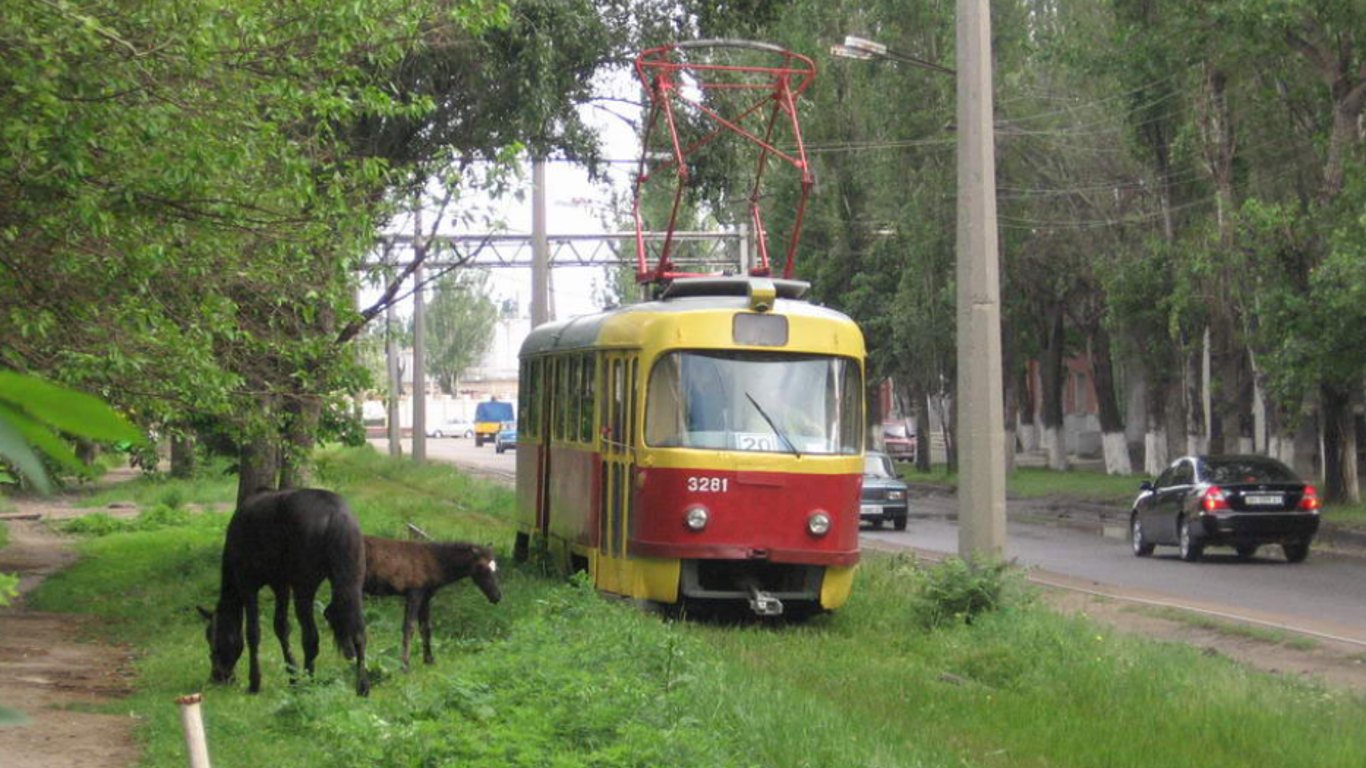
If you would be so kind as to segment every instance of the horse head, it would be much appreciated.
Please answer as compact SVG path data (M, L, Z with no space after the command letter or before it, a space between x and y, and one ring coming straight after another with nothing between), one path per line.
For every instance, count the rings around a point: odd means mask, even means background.
M233 681L235 666L243 651L244 642L239 622L226 621L216 612L197 606L197 610L206 623L205 636L210 649L211 679L214 683L229 683Z
M474 550L475 558L471 566L470 574L472 579L490 602L496 604L501 600L501 592L497 576L497 565L491 549L477 546Z

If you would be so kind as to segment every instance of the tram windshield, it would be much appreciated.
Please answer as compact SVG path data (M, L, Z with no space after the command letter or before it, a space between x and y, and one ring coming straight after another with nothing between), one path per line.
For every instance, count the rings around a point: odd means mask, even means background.
M860 370L855 360L830 356L741 351L680 351L667 354L654 363L647 394L646 443L652 446L783 453L855 455L860 451L862 419Z

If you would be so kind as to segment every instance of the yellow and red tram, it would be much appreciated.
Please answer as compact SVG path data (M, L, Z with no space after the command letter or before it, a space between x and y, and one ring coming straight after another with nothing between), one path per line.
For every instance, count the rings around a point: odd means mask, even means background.
M543 546L562 566L586 570L595 586L605 592L667 604L684 602L739 602L764 615L836 609L848 599L858 556L859 495L863 457L865 343L857 325L841 313L800 300L805 283L762 277L703 277L672 280L658 300L536 328L521 347L517 466L517 555L525 558L531 546Z

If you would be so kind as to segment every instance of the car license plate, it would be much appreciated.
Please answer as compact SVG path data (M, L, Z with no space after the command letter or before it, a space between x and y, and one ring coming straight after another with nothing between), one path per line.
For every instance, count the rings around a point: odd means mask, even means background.
M1244 496L1244 503L1249 506L1281 506L1283 503L1283 496L1279 494L1249 494Z
M874 505L861 505L860 510L860 515L880 515L882 511L881 507Z

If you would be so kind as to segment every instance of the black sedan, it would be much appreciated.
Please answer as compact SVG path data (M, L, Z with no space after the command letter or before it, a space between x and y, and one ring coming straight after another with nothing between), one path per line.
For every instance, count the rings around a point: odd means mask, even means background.
M887 454L869 451L865 458L860 507L860 521L871 523L874 528L880 528L884 521L891 522L896 530L906 530L908 514L908 485L897 476L892 460Z
M1177 545L1182 560L1197 561L1207 546L1232 546L1241 560L1252 557L1260 545L1279 544L1288 562L1297 563L1305 560L1319 526L1321 506L1316 489L1298 478L1285 464L1267 457L1252 455L1198 455L1178 458L1153 482L1143 482L1131 513L1130 525L1133 553L1140 557L1152 554L1156 545Z

